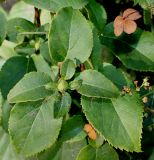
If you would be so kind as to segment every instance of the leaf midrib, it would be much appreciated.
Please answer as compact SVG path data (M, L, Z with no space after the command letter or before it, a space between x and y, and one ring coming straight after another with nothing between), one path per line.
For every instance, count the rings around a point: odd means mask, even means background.
M105 36L103 35L104 38L107 38L116 40L121 42L127 45L137 51L141 54L145 56L144 54L143 54L138 50L134 47L132 47L134 46L130 44L125 41L121 40L122 39L118 39L115 37Z
M116 114L117 114L117 116L119 119L122 125L130 139L133 145L133 149L134 147L134 142L131 135L130 136L128 129L127 131L127 127L125 127L124 123L119 115L113 102L112 103L112 99L111 102Z
M105 36L104 34L102 37L119 41L120 42L123 43L134 50L143 56L146 57L149 61L151 61L152 63L154 63L154 61L151 60L149 57L146 56L147 55L142 53L140 50L137 49L137 47L135 47L132 45L128 43L126 41L123 41L123 40L115 38L117 37ZM124 61L121 60L121 57L120 57L112 50L113 53L118 59L123 62L123 64L127 66L127 64ZM134 70L136 70L136 68L133 68ZM132 68L132 67L131 67Z
M13 94L14 95L13 98L12 97L8 99L12 99L22 94L25 94L32 91L36 89L38 89L42 87L45 87L46 84L43 84L43 85L39 85L40 86L34 87L34 88L27 90L25 92L18 92L18 94L15 95ZM10 94L8 95L8 98ZM44 88L45 89L45 88ZM11 93L11 92L10 93Z
M112 101L111 101L113 108L115 111L115 113L117 113L117 117L119 118L122 125L127 134L130 138L131 142L132 140L127 131L125 127L124 126L124 125L119 117L119 116L113 104ZM91 98L90 103L91 106L93 106L93 100L95 99ZM112 142L107 138L106 137L106 136L104 137L112 144ZM132 143L133 145L134 148L134 143ZM126 150L128 149L126 148L125 148ZM103 133L102 130L101 132ZM118 147L117 145L116 147ZM97 128L97 127L96 126L96 128Z
M24 144L22 148L24 149L20 150L24 153L25 147L27 143L28 142L26 142L31 132L36 119L39 114L40 110L42 106L43 102L42 102L40 107L39 108L37 113L33 121L32 122L31 128L29 129L28 134L26 137L25 142L24 140ZM36 104L35 107L39 105L41 104Z
M84 82L84 84L88 86L95 87L95 88L100 90L100 89L104 91L102 92L107 92L116 94L116 91L115 93L108 90L100 87L100 88L97 86L90 84ZM113 84L113 86L114 86L114 85ZM79 89L80 91L80 88ZM113 89L114 89L114 88L113 87ZM118 91L118 90L117 89L117 91ZM101 97L101 96L100 95L100 97Z

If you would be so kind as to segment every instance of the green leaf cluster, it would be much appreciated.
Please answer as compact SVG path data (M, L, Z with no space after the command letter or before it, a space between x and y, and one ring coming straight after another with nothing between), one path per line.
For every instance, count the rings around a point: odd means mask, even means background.
M154 36L151 30L145 30L138 28L133 34L129 35L124 33L119 37L115 37L113 23L107 16L108 14L104 6L93 0L23 0L14 5L9 14L0 10L0 114L0 160L30 160L34 159L41 160L120 160L123 155L133 160L131 155L143 152L142 143L142 134L144 130L146 116L144 110L143 97L154 93L153 87L145 80L139 89L133 82L139 74L144 73L145 74L154 72ZM97 138L92 139L89 134L84 128L85 124L90 124ZM135 4L139 3L145 10L145 6L153 6L153 1L143 0L142 1L134 0ZM28 10L31 16L27 15Z

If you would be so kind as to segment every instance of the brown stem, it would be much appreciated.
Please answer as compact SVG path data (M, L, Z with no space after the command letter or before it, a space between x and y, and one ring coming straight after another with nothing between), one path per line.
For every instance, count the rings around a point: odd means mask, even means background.
M85 65L84 64L80 64L80 69L82 73L85 69Z
M144 110L152 113L153 114L154 114L154 110L149 108L150 107L144 107Z
M40 17L41 10L40 10L37 8L35 8L35 17L34 22L36 25L36 27L40 27L41 26Z

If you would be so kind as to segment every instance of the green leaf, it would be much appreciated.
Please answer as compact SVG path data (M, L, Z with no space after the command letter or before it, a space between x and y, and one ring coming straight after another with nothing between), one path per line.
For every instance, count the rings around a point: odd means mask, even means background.
M79 152L86 144L86 140L84 139L78 141L72 142L67 141L62 143L57 143L50 148L51 149L41 155L37 156L40 157L37 159L42 160L76 160L76 158Z
M29 21L25 20L27 19L19 18L15 18L10 20L7 22L7 34L10 41L17 42L23 41L23 35L20 35L20 39L19 36L18 34L22 32L31 32L35 30L34 24Z
M88 137L88 142L92 147L97 148L101 147L105 141L104 137L100 134L97 133L97 135L96 140L93 140Z
M54 75L51 71L51 69L48 64L40 54L39 55L33 54L32 57L33 60L35 65L38 72L43 72L49 75L49 77L50 75L53 81L55 79Z
M83 130L84 124L83 118L79 115L75 115L67 120L63 123L61 131L59 136L59 140L50 148L39 155L39 160L45 160L43 159L54 160L63 160L63 158L66 160L74 160L74 159L77 155L80 149L86 145L86 141L85 136L86 138L86 134ZM72 153L75 152L74 154Z
M99 4L94 0L91 0L90 2L86 7L88 11L89 15L89 16L91 20L97 28L98 30L102 32L105 25L107 21L107 15L105 10L103 6Z
M116 69L116 67L111 64L107 63L103 63L103 67L101 67L101 70L100 68L102 74L103 74L109 79L121 90L122 90L124 86L128 86L127 83L127 82L123 74L120 70Z
M0 126L2 122L2 111L3 99L1 91L0 94Z
M1 69L4 64L6 60L2 58L0 58L0 71Z
M101 147L96 149L92 147L89 145L88 145L81 150L78 155L76 160L119 160L118 155L114 149L108 144L107 143Z
M56 118L65 116L69 111L71 106L72 101L71 97L69 93L65 92L61 97L59 101L55 107L55 116Z
M55 78L54 82L55 81L58 80L59 76L58 78L59 74L59 67L55 65L56 66L51 66L51 70Z
M46 42L42 43L40 45L40 53L47 61L51 62L52 61L49 53L48 43Z
M41 25L43 25L49 23L50 24L53 17L50 13L50 11L46 10L41 10L40 21L41 21Z
M5 100L2 105L2 120L1 118L2 122L3 129L7 132L8 132L8 123L10 115L10 110L11 112L12 106L7 102L9 101Z
M65 59L78 60L82 62L86 61L90 55L92 50L93 44L92 33L92 29L90 25L80 12L78 10L74 10L71 8L66 8L59 11L53 20L51 25L49 37L49 47L51 56L55 61L56 62L64 61Z
M35 53L36 49L35 51L35 48L33 44L30 43L32 42L24 42L18 45L16 45L16 47L14 49L17 54L23 56L30 56Z
M3 160L25 160L25 158L21 155L16 153L16 152L13 146L12 147L12 143L11 143L9 135L1 128L3 127L0 127L0 159Z
M0 8L0 12L1 12L5 15L6 19L8 18L8 14L6 10L4 9L5 8L1 6ZM4 0L0 0L2 1Z
M33 155L45 149L50 147L53 143L54 144L58 136L61 127L62 121L62 119L55 119L54 116L54 99L52 96L51 98L43 101L32 102L22 103L16 104L11 112L9 123L9 129L10 133L13 143L16 147L19 152L27 156Z
M14 49L14 47L17 45L14 43L6 40L5 39L0 47L0 56L5 59L7 59L17 55Z
M27 20L32 22L33 24L34 20L34 16L35 14L34 7L23 2L24 1L20 1L16 3L15 3L11 9L9 13L9 19L18 18L23 18Z
M134 3L137 4L137 3L141 5L142 7L148 9L146 8L152 7L150 8L154 7L154 1L152 0L134 0Z
M62 160L76 160L76 158L78 154L82 147L84 147L86 144L86 140L82 140L78 141L72 142L67 141L69 142L64 142L61 149L61 155L58 157Z
M66 80L68 80L72 78L75 73L75 69L76 67L73 61L68 59L67 60L63 62L61 67L60 70L61 76Z
M35 6L36 7L42 9L46 9L52 12L56 12L62 8L69 7L73 7L75 9L80 9L85 6L88 2L88 0L68 0L70 1L66 0L43 0L45 1L39 0L24 0L25 2Z
M82 82L82 83L79 89L77 89L78 92L83 95L90 97L95 97L110 98L119 96L120 93L117 87L108 79L102 74L100 72L93 70L85 70L75 79L77 80L81 80Z
M84 128L84 124L85 124L82 117L80 115L76 115L70 118L67 121L66 120L62 126L61 133L60 131L59 141L67 141L73 139L79 135L82 135L80 134L84 133L83 128ZM86 137L86 134L85 135Z
M133 92L133 96L128 95L118 97L117 99L98 99L94 98L82 97L81 103L82 103L83 110L88 120L98 132L102 134L107 141L115 147L117 148L124 149L127 151L136 152L140 152L141 150L141 135L142 131L143 111L143 107L141 103L137 94Z
M6 18L3 12L1 10L0 12L0 24L1 22L0 29L0 46L5 38L6 34Z
M154 48L154 43L153 45L154 38L153 34L149 32L138 30L133 34L129 35L123 34L123 35L119 37L115 37L115 36L113 32L113 25L112 23L106 26L102 37L101 37L103 45L104 44L112 50L115 56L119 58L119 59L127 68L140 71L154 71L154 56L153 52ZM116 47L119 46L121 47Z
M47 90L45 87L45 85L52 81L51 80L51 79L47 74L39 72L32 72L30 73L25 75L14 87L9 93L8 96L8 101L11 103L23 102L30 101L34 101L42 99L52 94L53 92L51 90Z
M151 29L151 28L153 24L151 23L153 23L152 20L151 15L151 11L148 9L144 9L143 12L143 17L144 23L146 27L146 28Z
M102 52L102 46L97 32L95 28L93 30L93 45L94 43L92 53L90 57L90 59L94 68L94 69L99 70L100 66L102 66L103 59Z
M97 160L96 157L96 152L95 148L94 148L89 145L88 145L82 149L79 153L77 157L77 160L88 160L86 159L91 160Z
M108 46L102 45L102 58L103 62L109 63L113 63L114 58L115 58L111 50L109 49L111 48L106 47Z
M10 90L24 75L25 74L30 71L33 70L34 70L32 61L30 61L32 60L25 57L21 57L19 56L17 57L13 57L7 60L3 66L0 72L0 88L3 96L6 100L6 98Z

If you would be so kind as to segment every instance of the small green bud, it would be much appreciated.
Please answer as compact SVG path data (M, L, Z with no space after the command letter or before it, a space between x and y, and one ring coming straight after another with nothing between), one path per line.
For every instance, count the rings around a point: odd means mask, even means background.
M71 82L70 83L69 85L71 90L74 90L79 89L82 83L82 80L75 80Z
M35 42L36 41L32 40L29 42L31 46L35 46Z
M58 90L61 92L63 92L67 90L68 88L68 84L64 79L60 79L58 85Z
M35 50L39 50L40 46L40 41L37 41L35 44Z

